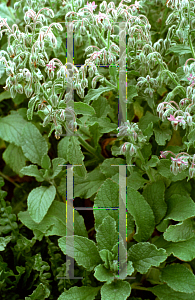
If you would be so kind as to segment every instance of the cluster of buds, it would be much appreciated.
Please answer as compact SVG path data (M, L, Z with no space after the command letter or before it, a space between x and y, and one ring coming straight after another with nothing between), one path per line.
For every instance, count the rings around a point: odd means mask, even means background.
M172 126L174 130L177 130L178 128L178 123L184 130L186 126L186 123L188 126L192 126L193 123L191 114L190 113L191 110L194 105L193 103L188 104L188 106L186 105L188 101L192 102L193 101L188 98L185 98L180 100L179 105L174 101L164 102L160 103L157 108L157 112L159 113L159 118L161 118L163 122L167 117L167 120L171 121ZM175 104L176 107L174 107L171 103ZM177 115L177 117L176 118L176 114L183 114L181 115ZM184 112L184 108L185 106L185 110Z
M157 87L157 80L153 78L150 78L149 74L148 76L147 74L146 78L142 77L139 77L138 80L137 86L139 87L143 87L145 85L149 86L144 90L144 93L148 93L152 99L153 95L154 89L152 89Z
M126 123L125 121L121 126L118 127L119 132L117 136L118 137L127 137L129 140L129 142L125 142L121 147L120 150L121 154L123 154L127 153L128 149L130 151L130 155L133 156L136 152L136 147L140 147L141 144L146 142L147 139L143 135L142 131L141 131L136 123L131 123L131 125L128 119Z
M98 47L94 46L91 46L87 47L85 51L86 53L92 48L96 48L99 50L94 52L87 55L87 57L91 57L88 59L87 59L85 63L89 64L89 63L107 65L108 63L111 64L116 63L116 55L119 54L120 49L119 48L116 44L113 43L110 47L108 51L103 48L101 51Z
M170 166L170 171L175 175L176 175L186 169L189 165L191 163L190 167L189 168L189 178L193 178L194 176L195 170L194 165L195 165L194 161L195 157L195 153L192 158L192 156L185 152L182 152L178 154L177 155L170 151L160 151L161 155L160 154L160 158L166 158L166 156L170 153L176 157L171 157L172 164Z

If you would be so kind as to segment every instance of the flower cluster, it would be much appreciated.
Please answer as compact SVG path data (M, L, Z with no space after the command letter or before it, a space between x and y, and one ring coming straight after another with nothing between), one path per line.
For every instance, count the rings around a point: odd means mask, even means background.
M129 149L129 151L131 156L133 156L136 152L136 148L138 148L143 144L145 143L147 139L143 135L142 131L141 131L136 123L130 123L128 119L126 123L125 121L121 126L118 127L119 132L117 136L118 137L123 137L121 138L127 137L129 141L130 142L126 142L121 146L120 150L121 154L126 154Z
M189 177L192 178L194 177L195 171L195 167L194 169L195 163L194 164L195 154L192 156L185 152L182 152L178 154L177 155L170 151L160 151L161 155L159 156L162 158L166 158L169 153L170 153L176 157L171 157L172 164L170 166L170 171L175 175L176 175L186 169L189 165L190 163L189 172Z
M172 126L174 130L178 130L178 123L184 130L186 127L186 125L191 126L193 125L192 117L190 114L191 109L194 105L191 100L187 98L184 98L180 100L179 105L174 101L165 102L167 101L165 101L159 104L157 108L157 112L159 113L159 118L161 118L163 122L167 117L167 120L171 121ZM177 107L175 107L170 103L172 103Z

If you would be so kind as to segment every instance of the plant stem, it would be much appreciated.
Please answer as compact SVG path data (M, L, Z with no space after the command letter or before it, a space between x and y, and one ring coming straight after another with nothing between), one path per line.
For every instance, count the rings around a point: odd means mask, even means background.
M6 175L0 171L0 176L1 176L7 180L8 181L15 185L16 187L21 188L21 186L16 183L10 178Z
M153 177L149 166L149 168L145 168L144 166L144 168L151 182L154 182L155 181ZM143 165L145 162L144 157L143 156L140 150L141 149L138 149L136 150L139 157Z
M110 30L108 30L107 38L108 46L107 46L109 50L110 44Z
M189 42L193 56L194 60L195 58L195 54L194 49L192 44L191 35L190 33L188 36L188 38Z
M180 85L170 73L168 72L168 77L169 75L170 79L172 79L174 83L178 86L180 86ZM166 70L164 66L163 65L159 60L157 56L156 57L156 58L158 62L163 69L164 70ZM186 94L185 90L181 85L183 95L186 96ZM170 70L167 70L167 72L168 71Z
M78 136L78 139L81 144L87 151L91 153L96 157L103 162L104 161L104 157L100 154L97 154L95 149L91 146L80 136Z
M106 42L100 33L99 30L98 31L95 25L94 27L95 29L98 34L98 35L106 47L107 47L107 43Z

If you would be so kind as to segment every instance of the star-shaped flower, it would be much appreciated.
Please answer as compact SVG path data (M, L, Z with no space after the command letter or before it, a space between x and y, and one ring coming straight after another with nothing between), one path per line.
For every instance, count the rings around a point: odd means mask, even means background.
M193 85L194 82L195 84L195 81L192 81L194 78L192 75L193 74L188 75L191 76L187 78L190 82L191 80Z
M92 2L88 3L88 0L87 3L87 7L90 8L91 12L94 12L92 11L96 9L97 5L95 5L95 1L94 1L91 3Z
M49 63L51 64L46 64L47 68L48 66L49 71L54 71L54 68L56 68L56 66L54 66L54 63Z
M180 159L182 158L175 158L171 157L172 162L173 161L176 161L178 165L185 164L183 165L188 165L188 162L186 162L182 160Z
M183 118L180 120L176 118L175 119L173 115L169 115L171 116L168 118L166 118L170 121L178 122L182 122Z

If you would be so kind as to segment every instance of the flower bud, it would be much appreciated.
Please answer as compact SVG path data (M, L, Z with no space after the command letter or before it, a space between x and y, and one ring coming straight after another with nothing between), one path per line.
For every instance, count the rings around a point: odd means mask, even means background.
M174 130L177 131L178 127L178 121L172 121L171 123Z
M78 93L79 97L83 99L84 97L84 89L80 89L82 90Z
M49 17L54 18L54 13L52 9L48 9L50 10L47 10L47 13Z
M12 46L8 46L7 49L7 51L10 56L10 57L15 55L15 54L14 50Z
M51 121L51 116L49 113L44 119L44 120L42 124L43 127L46 127Z
M190 178L193 178L194 176L195 168L191 167L189 169L189 174Z
M147 82L149 83L150 81L150 76L148 74L146 77Z
M82 38L82 36L78 35L77 35L73 38L75 39L75 43L76 47L79 47L83 45Z
M21 6L21 2L16 2L14 5L14 10L18 10Z
M12 86L10 89L11 98L15 98L15 97L17 93L15 89L15 86Z
M85 26L81 26L80 29L80 33L82 36L86 35L86 27Z
M192 116L189 116L188 114L187 119L187 124L190 126L192 126Z
M13 72L11 67L7 67L9 68L6 68L6 74L7 76L12 75L13 75Z
M51 99L52 103L55 109L57 107L58 103L58 96L56 94L52 94Z
M39 94L40 92L40 86L39 82L35 82L34 87L35 94Z
M65 110L62 110L60 116L61 120L64 121L65 121Z
M89 76L91 79L94 75L94 71L92 67L90 66L88 69Z
M106 12L107 8L107 3L108 2L104 1L100 4L100 12L103 12L101 13Z
M30 87L26 87L25 85L24 90L27 97L28 98L32 95L33 91L34 90Z
M171 44L171 40L168 38L166 38L163 42L165 50L168 50Z
M190 86L187 87L186 96L188 98L190 98L192 94L193 88Z
M111 8L115 9L115 3L114 2L110 2L108 5L109 10Z
M183 66L183 70L186 75L189 73L189 66L187 64Z
M22 94L23 94L23 86L21 84L17 84L15 87L15 88L17 92L17 93Z
M82 88L80 83L78 83L75 85L77 94L80 93L80 92Z
M172 21L176 20L174 19L178 17L175 15L175 11L169 15L165 23L167 24L165 25L169 25L170 24L174 22Z
M195 94L193 94L191 100L192 98L192 103L195 104Z
M131 144L130 149L130 154L133 155L136 151L136 149L133 144Z
M85 78L81 80L81 86L83 89L87 87L88 87L88 82L87 78Z

